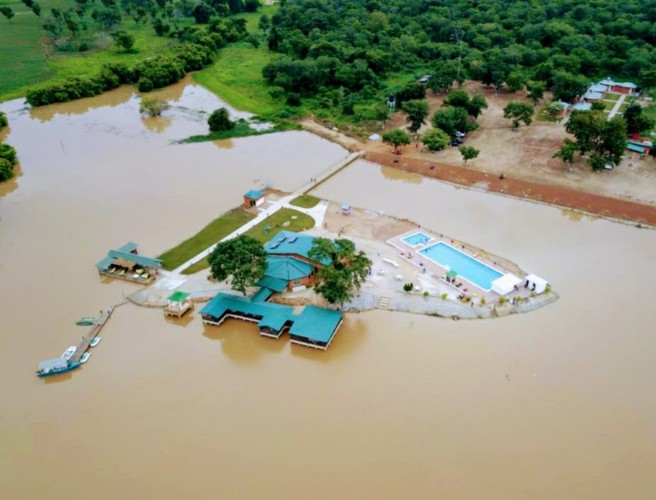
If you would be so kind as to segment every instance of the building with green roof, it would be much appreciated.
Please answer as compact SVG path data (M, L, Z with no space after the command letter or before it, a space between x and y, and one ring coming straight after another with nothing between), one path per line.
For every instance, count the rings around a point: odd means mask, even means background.
M137 251L137 244L133 242L128 242L117 250L109 250L108 255L96 264L99 274L123 279L140 283L148 283L155 279L158 270L162 268L162 262L158 259L139 255Z
M262 336L278 339L285 331L289 331L292 343L325 350L329 345L342 323L343 312L312 306L305 306L299 313L295 312L295 307L267 302L261 300L260 290L252 299L225 293L218 293L200 312L204 323L219 326L228 318L233 318L256 323Z

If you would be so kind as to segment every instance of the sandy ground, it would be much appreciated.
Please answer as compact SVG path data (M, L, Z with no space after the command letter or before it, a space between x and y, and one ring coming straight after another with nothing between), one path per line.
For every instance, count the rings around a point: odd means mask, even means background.
M571 171L559 160L551 157L567 135L562 124L535 120L529 127L523 126L513 132L510 120L503 118L503 109L509 101L526 99L525 93L510 94L502 89L497 95L494 90L476 82L467 82L464 86L470 93L479 92L484 94L489 106L478 119L479 128L466 136L465 143L481 150L480 157L467 163L467 168L497 176L503 172L505 176L541 184L546 184L656 206L656 159L639 160L628 158L612 171L594 172L582 159L575 162ZM433 153L421 153L421 144L404 147L403 156L454 165L462 166L463 162L457 147L448 147L444 151ZM395 113L385 126L384 130L406 126L407 121L403 113ZM434 95L429 92L428 99L431 116L442 104L446 94ZM378 142L367 144L366 151L390 152L390 146ZM548 94L544 101L548 101L552 97ZM420 133L427 130L427 125Z

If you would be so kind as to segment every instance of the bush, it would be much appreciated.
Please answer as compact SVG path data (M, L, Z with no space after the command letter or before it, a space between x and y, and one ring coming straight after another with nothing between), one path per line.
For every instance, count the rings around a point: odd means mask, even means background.
M485 305L487 302L486 298L484 297L483 296L480 300L480 304L483 305Z
M163 111L169 108L168 103L164 100L153 97L142 98L140 105L140 113L146 113L153 117L160 116Z
M294 106L296 107L301 105L301 98L299 94L298 93L290 92L287 96L286 100L286 104L290 106Z
M448 293L444 292L446 293L442 293L441 296L442 299L445 300L448 298Z
M230 130L234 127L234 122L231 121L229 117L229 111L225 108L221 108L214 111L210 116L208 120L208 124L212 132L218 132Z
M84 52L88 51L90 47L89 46L88 44L83 42L84 43L81 43L78 49L79 52Z
M13 171L13 167L9 161L3 158L0 158L0 182L3 182L7 180L12 178L14 175Z
M8 144L0 144L0 159L6 160L10 165L12 167L18 163L16 151L13 147Z
M499 299L499 303L502 304L506 303L509 300L506 297L502 296Z
M8 125L8 121L5 113L1 112L0 113L0 129L1 129Z
M428 291L424 291L422 295L425 297L428 297L429 296L429 292Z
M414 288L414 287L413 283L405 283L403 286L403 290L406 292L411 292Z
M183 60L178 57L159 56L141 62L136 66L136 70L140 76L138 84L139 91L146 91L167 86L176 83L185 76L185 70Z

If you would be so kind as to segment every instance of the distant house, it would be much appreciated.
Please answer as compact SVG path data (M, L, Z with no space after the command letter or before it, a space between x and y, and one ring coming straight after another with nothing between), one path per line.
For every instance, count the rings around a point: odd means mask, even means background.
M609 78L601 81L598 85L603 85L607 87L610 91L617 92L623 94L633 94L637 89L637 85L631 82L616 82Z
M99 274L122 279L139 283L149 283L154 280L158 272L162 267L162 262L158 259L138 255L137 248L137 244L133 242L129 242L116 250L110 250L105 258L96 264Z
M602 94L608 91L609 87L606 85L599 83L598 84L594 84L589 87L588 91L600 93Z
M600 100L604 98L604 94L599 92L589 90L583 95L582 99L586 102L595 102Z
M653 141L647 138L637 137L633 137L627 141L626 150L630 152L629 154L635 157L644 158L649 155L650 151L653 146Z
M264 195L263 191L259 190L250 190L244 194L244 207L248 208L257 206L261 205L264 201Z
M571 107L572 111L589 111L593 108L592 107L591 103L587 102L580 102L575 104Z

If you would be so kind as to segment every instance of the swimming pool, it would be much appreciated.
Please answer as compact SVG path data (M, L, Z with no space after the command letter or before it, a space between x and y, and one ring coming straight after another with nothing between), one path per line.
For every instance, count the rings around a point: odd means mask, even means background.
M432 240L433 238L429 236L422 232L418 232L406 237L402 240L409 245L415 247L428 242Z
M485 291L490 291L492 282L503 275L503 274L447 244L442 241L436 244L419 251L419 253L443 267L447 267L456 272L463 278Z

